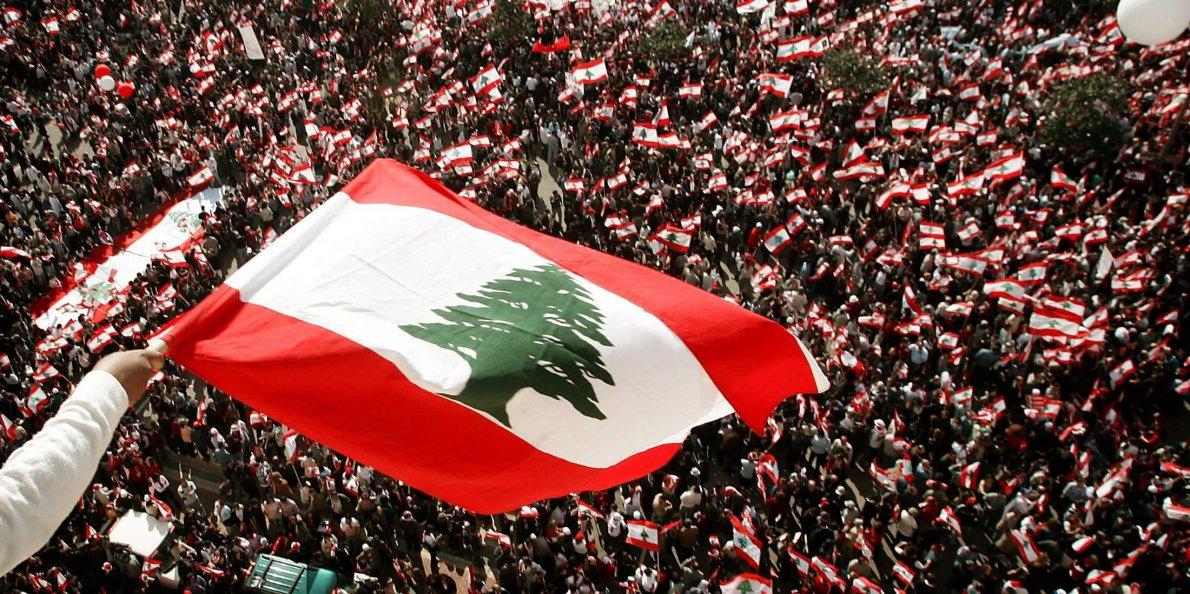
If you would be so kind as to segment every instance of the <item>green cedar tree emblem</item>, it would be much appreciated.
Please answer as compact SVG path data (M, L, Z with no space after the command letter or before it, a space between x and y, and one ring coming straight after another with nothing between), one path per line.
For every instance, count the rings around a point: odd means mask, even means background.
M194 212L186 212L177 211L170 212L168 216L177 227L184 232L192 232L198 229L201 223L201 214Z
M400 328L416 338L455 352L467 361L471 369L465 388L457 395L443 395L491 416L504 425L510 426L506 406L520 389L529 388L554 399L565 399L582 415L601 420L607 417L596 405L597 399L591 380L596 379L615 386L596 345L613 346L601 332L604 316L592 301L591 293L555 264L546 264L532 268L515 269L506 276L488 282L474 294L457 294L466 303L432 310L446 322L405 325Z

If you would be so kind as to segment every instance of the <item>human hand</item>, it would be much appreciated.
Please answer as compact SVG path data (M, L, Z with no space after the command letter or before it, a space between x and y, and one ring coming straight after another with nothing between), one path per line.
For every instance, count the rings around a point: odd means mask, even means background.
M164 358L162 354L154 350L134 350L114 353L103 358L95 365L94 369L105 371L117 379L126 391L130 406L135 406L145 391L150 378L164 367Z

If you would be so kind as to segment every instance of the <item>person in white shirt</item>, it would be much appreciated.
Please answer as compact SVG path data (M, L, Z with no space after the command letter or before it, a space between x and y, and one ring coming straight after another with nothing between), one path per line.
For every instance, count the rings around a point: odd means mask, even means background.
M0 470L0 575L4 575L37 551L49 540L86 490L124 412L142 396L151 377L163 367L164 359L160 353L148 350L115 353L105 357L82 379L54 417L34 436L11 455Z

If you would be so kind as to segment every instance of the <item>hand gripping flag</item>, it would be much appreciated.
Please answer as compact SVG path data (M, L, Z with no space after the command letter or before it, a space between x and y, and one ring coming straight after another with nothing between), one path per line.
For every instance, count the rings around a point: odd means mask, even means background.
M775 406L792 394L821 392L828 383L804 346L778 324L661 273L521 227L456 196L426 174L390 160L379 160L333 197L275 241L164 331L171 358L212 384L298 432L441 499L480 513L502 512L536 500L613 486L657 469L674 455L691 428L734 412L760 434Z

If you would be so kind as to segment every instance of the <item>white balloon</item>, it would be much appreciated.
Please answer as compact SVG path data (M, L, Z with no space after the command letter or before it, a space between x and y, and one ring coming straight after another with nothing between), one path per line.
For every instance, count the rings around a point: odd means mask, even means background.
M1159 45L1173 40L1180 36L1190 24L1190 0L1120 0L1117 9L1117 20L1121 31L1128 40L1150 46Z
M110 76L103 76L98 81L98 85L102 90L106 91L110 91L114 89L116 85L116 81Z

